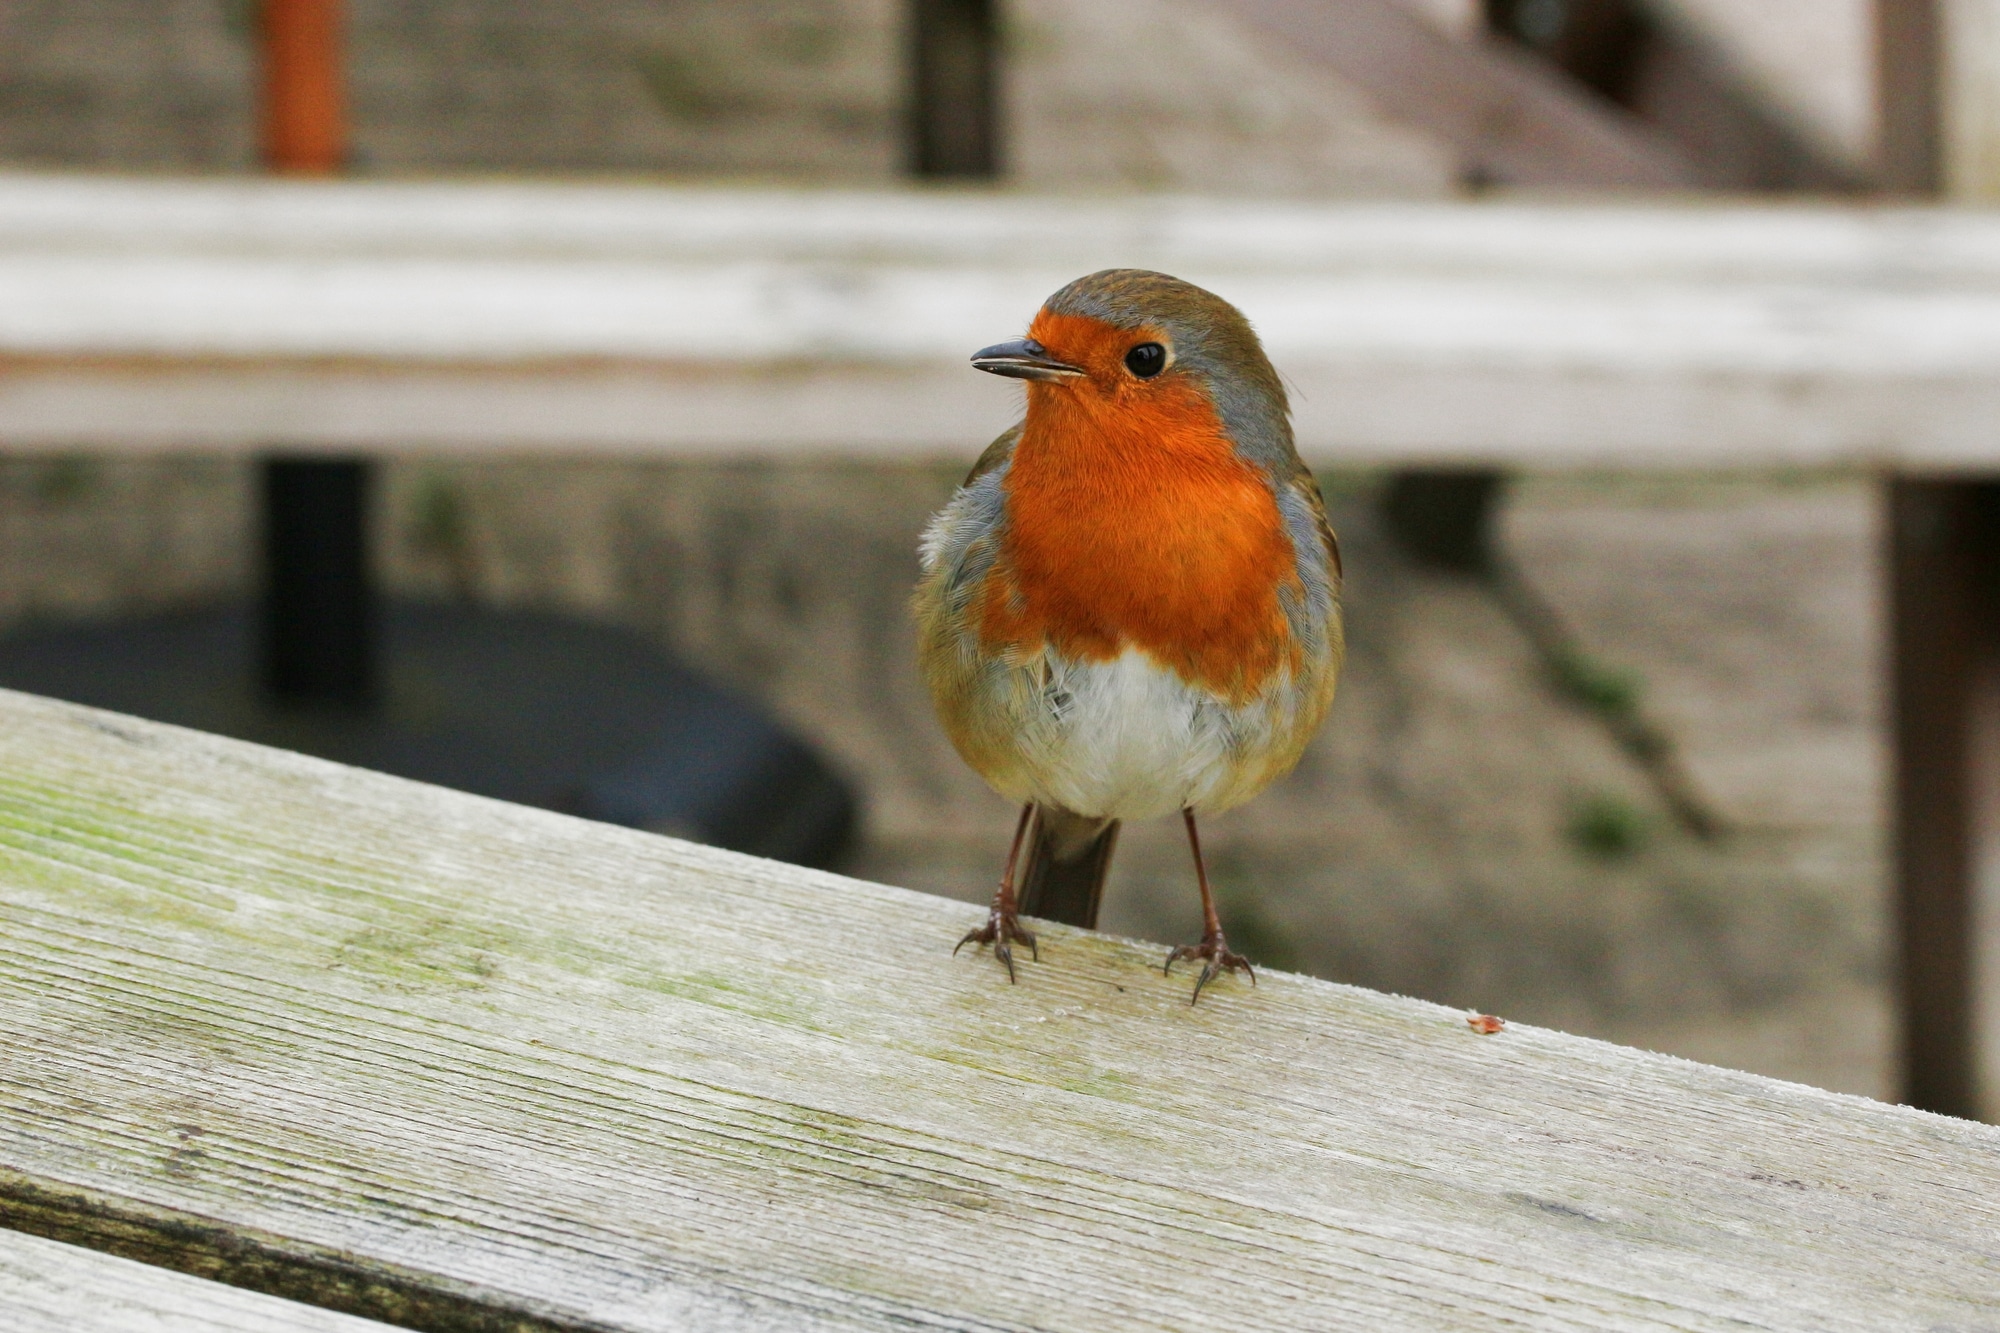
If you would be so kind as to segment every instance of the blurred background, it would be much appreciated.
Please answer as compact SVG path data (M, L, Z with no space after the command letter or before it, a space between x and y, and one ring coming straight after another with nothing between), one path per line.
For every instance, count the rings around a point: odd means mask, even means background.
M1928 391L1811 406L1815 367L1728 349L1664 389L1593 399L1623 325L1565 327L1563 311L1514 297L1479 335L1495 353L1461 374L1458 314L1438 283L1499 285L1588 257L1582 289L1648 278L1651 319L1694 347L1739 337L1668 301L1681 280L1727 292L1780 269L1790 284L1759 317L1811 343L1833 288L1917 283L1942 300L1989 272L1983 231L1882 239L1941 196L1973 207L2000 188L2000 5L1965 0L579 0L0 0L0 306L0 562L0 682L61 693L90 652L158 655L166 619L270 598L274 523L302 522L272 459L327 466L359 518L372 615L466 613L435 633L576 635L517 710L553 697L613 731L649 690L722 690L749 719L684 762L725 765L745 745L793 776L745 778L750 806L819 801L810 837L732 842L971 902L990 894L1013 816L949 751L915 674L906 608L919 530L1014 408L951 358L1021 331L1066 253L1152 263L1174 227L1226 278L1235 234L1268 271L1366 232L1346 291L1398 266L1419 275L1351 319L1335 375L1288 363L1275 287L1214 283L1269 328L1348 557L1351 661L1332 720L1292 779L1204 830L1232 939L1259 962L1872 1096L1907 1096L1910 1038L1898 1036L1888 445L1898 412ZM934 378L842 398L817 437L809 383L822 343L764 343L670 304L634 316L715 344L462 352L453 345L257 343L264 324L219 277L152 292L162 309L218 305L195 333L70 333L81 297L39 323L26 310L57 255L133 254L178 227L218 253L373 246L348 195L313 241L265 195L199 194L280 170L365 186L463 185L496 222L542 207L513 189L591 187L577 211L637 209L604 244L692 275L736 284L804 247L822 299L863 325L907 308L840 294L867 257L951 245L960 276L906 307L964 299L989 325L942 341ZM1106 929L1176 943L1197 927L1197 898L1177 826L1128 829L1105 910ZM488 393L421 395L408 368L535 364L501 429ZM725 427L674 424L717 409L695 373L741 342L758 368ZM1055 259L1045 288L979 287L980 264L1008 262L995 223ZM612 785L570 807L702 836L709 826L617 806L632 756L591 753ZM1585 370L1547 375L1501 353L1554 339L1578 345ZM547 259L527 224L488 264L501 287ZM602 428L590 413L630 389L664 427ZM309 105L274 112L274 62L288 60ZM1972 994L1970 942L1941 965L1960 1005ZM1737 364L1763 365L1758 427L1747 421ZM1970 1071L1922 1104L1978 1111ZM461 205L400 193L398 228ZM1788 403L1828 425L1810 448L1786 433ZM1939 394L2000 370L1982 351ZM248 655L255 616L214 634ZM682 208L727 213L690 241ZM746 296L745 326L792 317ZM1649 374L1644 338L1616 374ZM1971 938L1972 902L1943 927Z

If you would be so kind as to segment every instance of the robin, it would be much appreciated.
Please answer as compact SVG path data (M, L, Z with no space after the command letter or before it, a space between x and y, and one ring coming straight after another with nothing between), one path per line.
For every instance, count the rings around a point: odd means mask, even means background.
M1200 943L1172 948L1165 962L1202 961L1192 999L1218 974L1255 971L1227 943L1201 857L1196 817L1241 805L1294 766L1331 703L1343 654L1340 555L1317 485L1295 451L1285 391L1245 316L1213 293L1162 273L1116 268L1077 279L1048 298L1024 339L984 348L971 358L976 369L1027 382L1025 419L995 440L924 534L915 603L922 671L956 750L994 789L1023 807L988 921L959 942L990 946L1014 979L1013 943L1039 950L1022 914L1093 926L1121 821L1182 814L1195 864L1205 924Z

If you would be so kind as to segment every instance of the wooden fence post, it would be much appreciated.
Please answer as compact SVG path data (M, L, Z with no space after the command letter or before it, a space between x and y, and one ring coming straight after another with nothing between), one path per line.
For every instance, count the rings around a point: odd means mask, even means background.
M908 165L912 175L929 178L991 179L1001 173L997 0L911 0L907 7L909 79L907 98Z
M1980 1113L1974 1026L1973 905L1980 858L1983 751L1994 738L1981 735L1981 690L1991 690L1999 640L1993 599L2000 591L1999 482L1900 478L1887 483L1892 725L1894 741L1894 832L1898 984L1901 1004L1902 1098L1912 1106L1973 1119Z
M1877 94L1878 98L1877 176L1882 188L1896 193L1925 195L1936 191L1940 177L1940 71L1942 52L1938 0L1875 0Z
M1901 1096L1913 1106L1974 1119L1980 1114L1975 923L1983 834L1981 811L1998 737L1988 725L1999 619L1991 608L2000 562L2000 483L1961 478L1893 478L1883 484L1887 532L1896 950L1900 1019ZM2000 61L1980 40L2000 33L2000 7L1991 0L1876 0L1879 182L1891 194L1991 198L2000 188Z

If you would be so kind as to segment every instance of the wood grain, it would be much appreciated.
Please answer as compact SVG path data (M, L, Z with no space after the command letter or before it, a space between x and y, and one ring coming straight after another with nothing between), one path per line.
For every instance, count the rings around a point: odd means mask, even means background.
M1314 464L1725 467L1823 465L1994 470L2000 375L2000 218L1973 210L1505 201L1421 204L589 186L547 183L109 179L0 173L0 452L422 451L963 459L1019 416L1019 387L969 369L970 351L1019 332L1048 293L1080 274L1119 264L1161 269L1213 288L1246 310L1291 386L1300 448Z
M415 785L23 695L0 694L0 1203L6 1223L420 1327L1168 1329L1966 1329L1990 1325L2000 1278L2000 1130L1515 1025L1481 1037L1453 1010L1280 974L1213 989L1195 1009L1150 948L1051 926L1013 988L987 956L949 955L976 908Z
M11 1231L0 1231L0 1326L12 1333L372 1333L385 1333L384 1325L199 1279L96 1251Z

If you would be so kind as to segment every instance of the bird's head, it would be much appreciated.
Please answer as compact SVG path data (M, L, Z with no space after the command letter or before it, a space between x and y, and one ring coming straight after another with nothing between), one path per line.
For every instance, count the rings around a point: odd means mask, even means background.
M971 358L976 369L1028 382L1030 420L1041 410L1081 409L1083 416L1153 419L1167 422L1197 414L1218 422L1239 449L1254 456L1279 447L1290 449L1291 436L1285 392L1248 321L1233 305L1203 288L1161 273L1135 269L1109 269L1074 280L1051 296L1031 324L1028 338L984 348Z

